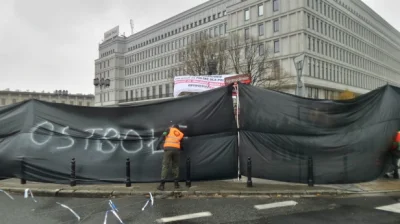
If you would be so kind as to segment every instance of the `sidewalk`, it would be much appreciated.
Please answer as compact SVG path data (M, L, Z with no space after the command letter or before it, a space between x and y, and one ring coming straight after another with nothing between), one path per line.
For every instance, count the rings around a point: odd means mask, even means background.
M205 197L306 197L329 196L342 196L390 193L400 193L400 180L386 179L381 179L371 182L357 184L335 185L317 185L313 187L309 187L305 184L297 184L259 179L253 178L253 187L246 187L246 177L240 181L236 180L213 181L203 182L192 182L192 187L188 189L182 181L180 190L175 190L172 183L166 183L166 191L156 191L157 183L133 183L131 187L125 187L125 184L82 185L78 185L74 187L67 185L40 183L28 181L26 185L21 185L19 179L10 179L0 181L0 189L6 191L17 194L23 194L26 188L32 189L33 194L39 196L89 197L116 197L146 195L150 192L157 198Z

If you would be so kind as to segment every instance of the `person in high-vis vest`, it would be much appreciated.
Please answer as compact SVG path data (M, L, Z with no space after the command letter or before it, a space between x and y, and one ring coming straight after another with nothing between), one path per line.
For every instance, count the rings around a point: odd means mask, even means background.
M396 179L399 179L399 169L400 151L400 131L398 131L394 139L392 147L390 151L391 161L391 168L393 168L393 172L392 170L384 175L388 178L391 176Z
M163 145L164 154L163 157L161 177L161 183L157 189L163 191L164 187L166 181L169 168L172 167L172 172L174 179L175 188L179 188L179 172L180 156L180 152L182 149L181 142L184 137L184 133L180 130L178 125L174 125L170 127L168 133L166 132L163 133L163 136L165 136L165 141Z
M392 157L392 164L394 167L393 179L394 178L399 179L399 168L400 150L400 131L398 131L394 141L393 146L391 151Z

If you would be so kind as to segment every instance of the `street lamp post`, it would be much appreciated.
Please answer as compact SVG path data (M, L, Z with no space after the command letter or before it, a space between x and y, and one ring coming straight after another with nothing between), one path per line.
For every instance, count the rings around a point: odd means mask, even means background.
M296 95L300 96L305 97L305 93L304 80L302 74L303 69L304 65L305 55L303 54L293 58L294 63L296 70L297 75L296 90Z
M102 78L101 79L97 78L95 78L93 83L95 87L99 86L100 90L100 98L101 106L103 106L102 92L103 88L106 88L110 86L110 79L106 79Z
M214 59L214 55L211 55L211 59L208 62L208 75L212 75L217 73L217 66L218 62Z

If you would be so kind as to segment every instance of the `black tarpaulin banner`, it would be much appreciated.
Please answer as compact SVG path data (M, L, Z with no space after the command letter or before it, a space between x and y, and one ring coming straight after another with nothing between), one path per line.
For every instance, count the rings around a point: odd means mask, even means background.
M76 158L76 172L78 183L125 182L125 162L128 157L131 161L131 181L136 182L147 182L160 181L162 151L158 150L155 144L163 131L173 123L187 126L185 133L189 138L183 142L184 150L181 157L181 179L185 179L185 158L191 157L191 180L212 180L234 178L237 173L238 143L237 130L232 107L231 87L224 87L195 95L146 105L115 108L83 107L32 100L0 108L0 178L24 177L29 181L68 183L70 175L70 160ZM392 144L393 137L400 128L400 88L386 86L352 100L344 101L312 100L241 84L239 90L241 111L239 120L240 126L240 145L239 154L241 173L246 175L246 161L249 156L252 160L253 177L301 183L306 183L308 179L308 160L312 158L315 183L319 184L364 182L375 179L383 173L388 160L388 151Z
M246 162L249 156L252 160L252 176L262 178L281 181L306 183L308 178L308 160L312 157L313 164L314 180L316 184L351 183L369 181L377 178L384 172L388 153L393 141L393 137L400 128L400 89L392 86L386 86L352 100L342 101L316 100L299 97L246 85L240 85L240 135L239 139L240 145L239 154L242 174L247 175Z
M73 106L32 100L0 108L0 177L21 177L21 171L28 181L34 181L60 183L68 183L71 169L70 163L72 158L76 158L76 172L78 183L125 182L125 162L128 157L131 162L131 181L136 182L151 182L160 180L162 155L162 151L157 149L155 143L162 134L172 123L186 125L185 133L189 138L183 141L183 150L181 158L181 180L185 177L185 161L188 155L191 159L191 179L196 180L209 180L234 178L237 174L237 133L232 104L231 87L224 87L193 96L179 98L168 101L139 106L106 108ZM21 160L25 166L21 169Z

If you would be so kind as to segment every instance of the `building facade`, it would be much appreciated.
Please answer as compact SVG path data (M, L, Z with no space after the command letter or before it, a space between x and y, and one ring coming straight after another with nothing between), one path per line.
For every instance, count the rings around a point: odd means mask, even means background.
M48 92L40 92L18 91L12 91L8 89L4 90L0 90L0 107L3 106L21 102L27 100L32 99L36 99L49 102L57 103L61 103L80 106L94 106L94 95L75 94L61 93L57 91L52 93Z
M95 88L95 104L108 106L169 97L173 95L173 75L184 75L182 70L173 69L181 62L178 51L193 41L201 39L205 35L212 37L224 37L231 33L255 36L268 51L271 58L278 61L281 68L295 79L296 71L293 61L294 56L305 55L302 74L306 90L306 96L311 98L334 99L341 91L348 90L358 94L362 94L386 84L400 85L400 33L360 0L211 0L144 30L128 37L117 35L110 37L99 45L99 58L95 62L95 76L98 78L111 79L110 88ZM287 91L295 94L294 87Z

